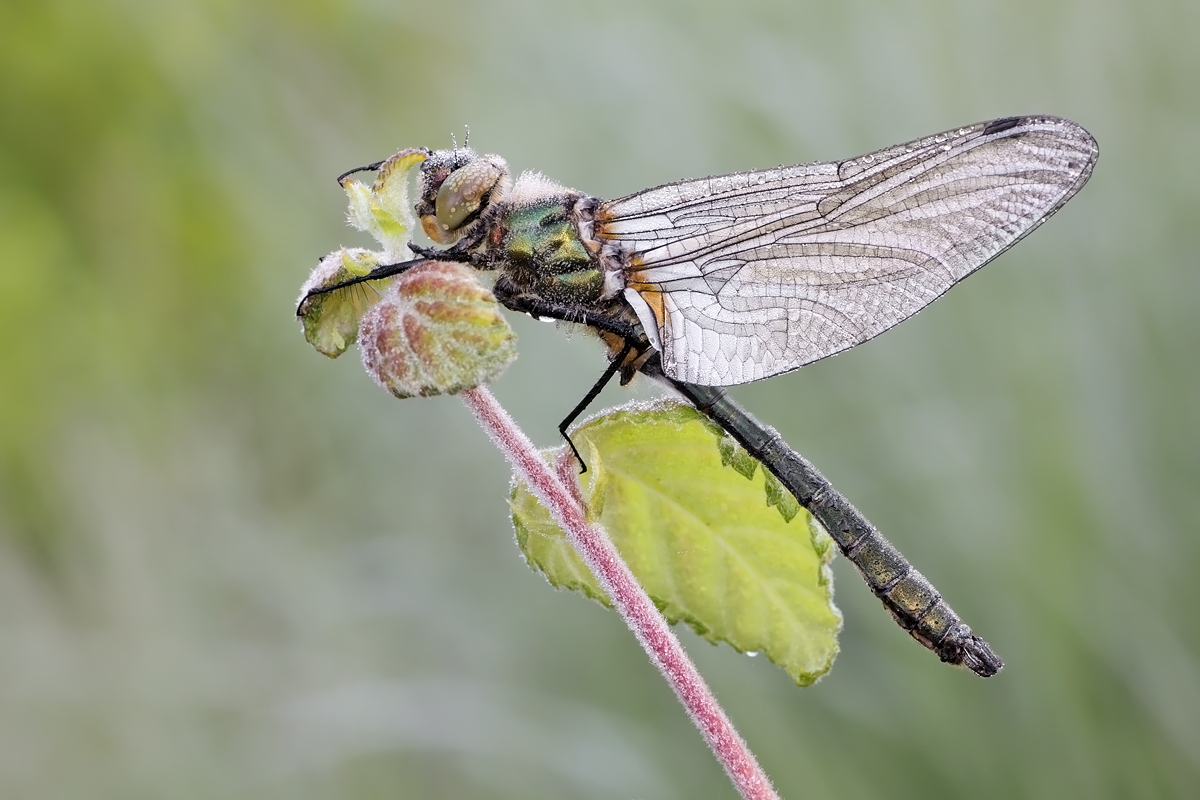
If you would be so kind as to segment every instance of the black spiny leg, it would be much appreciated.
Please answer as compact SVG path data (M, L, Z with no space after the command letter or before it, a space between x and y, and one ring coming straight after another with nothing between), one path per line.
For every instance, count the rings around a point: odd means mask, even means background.
M579 403L575 406L558 426L558 430L571 449L581 466L580 474L586 473L587 469L586 463L567 432L568 427L579 417L594 400L621 367L625 359L633 349L633 343L627 341L621 350L610 363L598 380Z
M496 281L493 287L493 293L499 302L509 309L532 316L536 319L552 319L588 326L617 336L634 344L639 350L646 350L649 346L646 336L640 325L612 315L586 308L551 302L536 296L526 294L512 284L511 280L502 275Z
M453 247L441 249L422 246L414 243L409 243L408 248L415 254L429 260L455 261L459 262L467 260L461 256L461 248L457 249Z
M537 296L522 292L507 276L501 275L493 285L493 293L499 301L509 309L530 315L538 319L554 319L577 324L582 324L619 337L624 341L624 345L596 383L559 426L559 430L581 465L581 474L588 470L584 460L567 433L567 428L590 404L620 369L631 352L645 352L650 346L644 332L638 323L588 308L551 302Z
M357 276L337 284L317 288L310 291L302 300L297 308L297 315L300 316L305 308L305 302L311 298L320 295L329 293L362 283L382 279L403 273L412 267L425 262L425 258L417 258L409 261L378 266L365 275Z
M367 171L376 171L385 163L384 160L363 166L350 169L340 175L336 179L340 186L346 178L357 173Z

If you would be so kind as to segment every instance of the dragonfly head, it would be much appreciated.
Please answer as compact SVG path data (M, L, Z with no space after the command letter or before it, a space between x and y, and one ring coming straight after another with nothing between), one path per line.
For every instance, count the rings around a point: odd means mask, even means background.
M438 244L453 244L468 233L489 205L499 199L508 187L509 173L506 161L497 155L480 155L471 149L465 147L433 152L421 165L420 198L416 204L416 210L425 233Z

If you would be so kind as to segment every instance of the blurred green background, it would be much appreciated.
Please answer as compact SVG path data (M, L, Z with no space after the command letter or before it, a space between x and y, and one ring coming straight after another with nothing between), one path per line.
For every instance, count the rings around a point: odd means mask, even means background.
M291 308L315 259L339 245L370 245L346 226L337 173L413 145L444 147L469 122L472 146L605 198L683 177L851 155L970 122L1012 114L1051 113L1079 120L1099 139L1102 157L1090 185L1047 226L915 320L851 353L734 393L820 467L934 582L1009 664L990 682L943 665L900 633L845 562L837 563L844 649L830 676L803 691L772 665L681 635L783 795L790 798L1194 797L1200 790L1200 300L1200 5L1190 0L1073 0L777 3L611 2L607 3L153 0L5 0L0 6L0 647L0 796L7 798L731 798L734 791L617 617L581 598L552 591L518 557L506 511L507 468L455 398L396 402L366 379L353 355L330 363L303 344ZM556 444L555 425L603 369L601 349L589 340L520 318L521 359L493 389L538 442Z

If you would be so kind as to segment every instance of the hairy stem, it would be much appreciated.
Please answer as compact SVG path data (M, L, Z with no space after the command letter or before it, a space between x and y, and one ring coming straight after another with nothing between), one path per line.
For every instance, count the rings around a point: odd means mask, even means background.
M566 475L556 475L538 453L531 442L485 387L464 391L460 396L521 478L561 526L651 660L666 679L743 798L747 800L779 800L767 777L729 720L673 633L600 526L589 524L577 497L567 488Z

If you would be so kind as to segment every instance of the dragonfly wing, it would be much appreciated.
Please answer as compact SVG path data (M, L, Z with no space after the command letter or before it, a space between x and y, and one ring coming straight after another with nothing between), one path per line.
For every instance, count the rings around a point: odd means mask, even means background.
M794 166L669 184L604 204L597 210L595 234L620 252L627 265L625 293L661 354L664 373L677 380L704 385L734 385L786 372L866 341L909 317L1037 227L1083 186L1099 154L1095 140L1078 124L1051 116L999 119L932 136L845 161Z

